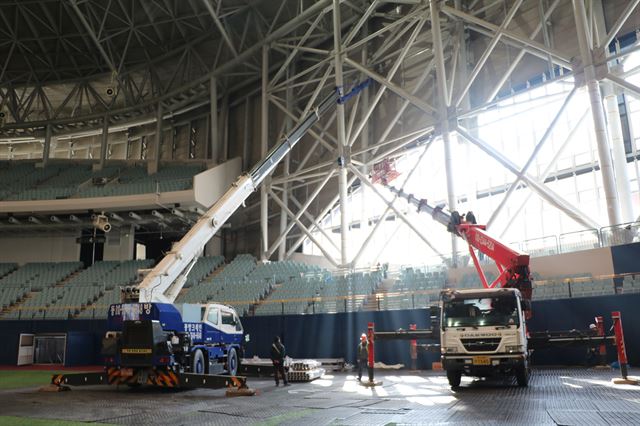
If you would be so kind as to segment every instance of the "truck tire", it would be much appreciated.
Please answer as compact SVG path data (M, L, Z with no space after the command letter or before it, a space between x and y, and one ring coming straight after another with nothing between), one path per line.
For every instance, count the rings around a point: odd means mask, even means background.
M236 376L237 374L238 369L239 365L237 352L235 348L230 348L228 352L227 359L227 373L232 376Z
M447 370L446 375L447 373L447 377L450 387L455 389L456 388L460 387L462 372L459 370Z
M528 387L529 373L528 369L526 365L522 365L524 366L517 367L516 370L516 380L519 387Z
M194 351L192 359L192 374L206 374L206 361L204 356L202 350L198 349Z

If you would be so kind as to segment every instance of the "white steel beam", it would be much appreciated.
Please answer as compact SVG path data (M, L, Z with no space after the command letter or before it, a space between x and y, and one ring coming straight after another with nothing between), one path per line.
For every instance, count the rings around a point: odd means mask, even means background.
M103 59L109 67L113 73L117 73L117 69L109 55L107 54L91 26L82 12L79 8L76 0L70 0L70 4L73 9L80 20L85 29L89 35L95 46L98 50Z
M606 75L606 79L607 79L621 88L628 94L640 100L640 87L637 86L617 76L613 75L610 73Z
M387 74L386 79L387 81L391 81L402 64L409 50L414 43L416 38L422 29L426 21L425 19L421 19L417 24L402 50L401 51L396 60ZM387 85L381 85L370 103L363 116L356 131L348 139L349 146L353 146L355 142L364 128L387 88Z
M218 121L217 98L217 79L213 76L209 80L210 96L210 129L209 154L214 163L218 163L219 157L219 130Z
M52 141L52 127L51 125L47 125L45 129L45 136L43 150L43 166L45 166L46 167L49 161Z
M395 194L392 201L386 208L361 246L360 249L351 262L352 267L357 267L358 262L363 253L364 253L387 216L391 211L391 205L399 198L399 194ZM399 190L403 190L421 163L430 146L430 144L424 147L423 151L418 158L415 164L406 176ZM363 226L363 222L368 222L368 217L364 216L361 219L361 230ZM361 185L361 191L368 187L365 185ZM440 256L444 258L442 254L438 253Z
M402 98L406 99L412 104L423 111L430 116L436 109L421 99L411 94L386 78L370 70L361 64L345 56L344 61L352 67L375 80L379 83L385 86L390 90Z
M158 102L156 109L156 132L150 147L150 154L148 146L147 159L148 162L147 167L148 174L154 174L158 172L161 152L161 147L163 135L163 108L162 103Z
M487 228L489 228L497 218L502 210L517 187L521 179L521 175L527 173L529 168L546 142L548 140L560 118L563 114L578 89L574 87L567 96L554 117L551 121L545 132L538 143L537 143L527 161L520 171L515 180L511 184L507 192L486 223Z
M335 168L326 174L326 176L314 190L312 194L308 196L304 204L300 208L298 212L295 216L296 220L300 219L302 215L306 212L311 204L320 193L330 179L335 176ZM279 246L286 238L288 234L295 225L296 221L291 221L276 240L271 245L268 250L268 258L272 255ZM331 239L327 236L328 241L333 243ZM337 250L338 248L333 245Z
M269 48L266 44L262 49L262 83L261 106L261 159L266 156L268 149L269 113L268 115L269 101L269 96L267 91L268 87L269 55ZM261 261L267 260L268 244L268 183L269 177L261 184L260 191L260 207L261 251Z
M321 227L318 221L322 220L334 207L339 200L339 194L337 194L333 197L326 203L324 208L316 215L316 219L312 221L312 225L309 227L309 231L312 232L316 229L320 229ZM305 240L306 236L302 235L290 246L287 252L287 260L296 251L300 244ZM356 179L353 175L347 182L348 186L351 186Z
M487 47L477 62L461 92L458 95L455 105L459 106L474 82L500 40L504 32L508 27L519 8L522 4L524 0L516 0L513 4L500 26L493 36Z
M505 37L515 41L527 47L528 51L535 52L545 60L550 55L555 63L567 68L571 69L571 58L556 50L548 48L542 44L529 39L525 36L513 32L505 29L502 32ZM462 19L468 22L490 30L492 33L496 33L500 28L496 25L469 14L446 5L442 5L441 10L448 14Z
M282 175L285 180L283 183L282 196L283 205L288 208L289 204L289 192L288 183L286 180L290 171L290 154L287 154L284 159ZM286 236L287 220L287 212L282 208L280 219L280 234ZM290 111L293 107L293 89L288 87L285 94L286 98L286 108ZM286 251L286 238L284 238L278 247L278 260L283 262ZM287 116L284 121L285 133L288 134L292 127L292 119ZM288 68L287 72L291 72L293 69L293 65Z
M328 261L337 267L338 263L334 260L330 253L325 249L313 235L307 227L298 219L295 216L284 204L276 194L269 188L269 193L272 199L289 215L299 228L305 235L308 238L316 245L323 254Z
M565 140L561 143L559 148L555 152L553 158L549 161L545 169L537 178L537 181L544 182L549 175L554 169L558 160L570 143L578 130L582 127L585 120L591 110L587 109L585 111L570 131ZM519 203L518 207L514 209L502 230L500 236L503 237L515 220L520 217L520 214L523 208L527 206L531 197L534 193L533 191L529 191L524 200Z
M103 124L103 128L101 136L100 152L100 156L99 160L98 169L101 170L105 167L107 157L108 147L108 135L109 119L108 115L105 115ZM47 126L48 130L50 126Z
M517 56L512 60L507 70L503 73L498 83L494 87L494 88L487 97L485 103L491 102L497 95L500 90L511 76L516 68L527 52L525 49L521 49ZM543 20L538 24L529 36L529 40L534 40L542 29L549 18L560 2L560 0L555 0L547 9L543 16ZM548 59L553 62L551 56L549 55Z
M219 18L210 1L211 0L202 0L202 4L203 3L210 14L213 20L215 25L219 31L223 39L232 53L234 57L239 56L227 32Z
M457 208L457 203L454 182L454 176L452 150L456 141L450 134L448 109L450 105L447 102L447 79L444 60L444 48L441 35L439 5L436 0L430 0L430 10L432 26L431 28L436 66L436 81L439 101L438 106L438 123L444 146L444 157L447 191L448 209L454 212ZM451 234L452 265L457 268L457 249L458 243L456 234ZM459 99L463 99L465 93L463 93Z
M336 110L337 120L337 132L339 164L339 185L341 225L341 267L347 266L348 252L348 200L347 193L348 189L347 184L347 166L350 161L347 154L348 148L346 138L345 115L344 105L340 102L337 106ZM341 25L340 0L333 0L333 30L334 52L335 84L340 96L344 96L343 67L343 63L344 55L342 51L343 47L341 39Z
M361 173L356 167L350 165L350 168L360 181L366 185L388 206L393 210L397 217L398 217L407 224L414 233L421 239L435 252L442 256L438 250L434 247L428 239L409 219L406 215L399 210L391 203L385 199L385 198L375 186L370 182L368 178Z
M520 174L520 170L512 161L507 158L500 152L487 143L473 136L459 125L457 131L460 135L479 148L488 155L493 158L511 172L522 179L526 184L542 198L566 214L572 219L578 223L589 229L598 228L601 226L597 222L590 218L570 203L554 192L536 179L526 174Z
M631 15L640 2L640 0L630 0L625 9L605 36L601 42L600 45L606 49L608 48L608 46L612 41L625 23Z

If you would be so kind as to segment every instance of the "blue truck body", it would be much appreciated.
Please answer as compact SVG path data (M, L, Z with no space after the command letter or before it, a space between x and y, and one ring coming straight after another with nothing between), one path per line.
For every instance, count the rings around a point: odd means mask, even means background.
M242 327L233 309L222 305L177 305L162 303L122 303L110 305L107 319L108 335L118 343L113 350L103 352L106 367L139 367L143 364L149 368L170 367L183 371L199 373L226 373L235 374L241 354L241 346L243 338ZM224 310L226 314L232 313L234 324L224 326L222 320L217 321L218 327L202 319L210 309ZM136 337L131 339L126 338L128 333ZM143 331L132 331L136 327ZM141 340L140 335L146 336ZM220 311L218 318L222 315Z

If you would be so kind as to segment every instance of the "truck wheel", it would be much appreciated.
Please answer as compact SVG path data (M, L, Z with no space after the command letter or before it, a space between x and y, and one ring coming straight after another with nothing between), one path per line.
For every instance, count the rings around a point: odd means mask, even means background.
M192 373L197 374L206 374L206 367L205 358L201 350L197 349L193 354L192 363Z
M458 388L460 385L462 372L458 370L447 370L446 375L447 373L447 378L451 388Z
M526 365L524 366L518 367L516 370L516 379L518 386L523 387L528 387L529 373L527 366Z
M235 349L236 348L230 348L227 357L227 371L229 375L233 376L237 375L238 367L239 366L237 353Z

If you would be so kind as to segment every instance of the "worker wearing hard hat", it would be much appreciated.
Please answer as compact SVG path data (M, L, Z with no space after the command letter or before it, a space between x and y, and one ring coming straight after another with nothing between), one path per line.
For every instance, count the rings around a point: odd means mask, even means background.
M363 369L367 367L369 352L369 344L366 333L363 333L360 338L360 341L358 345L357 357L358 373L358 381L360 381L362 376Z
M599 350L598 345L592 345L587 348L585 363L585 366L590 367L596 366L599 361ZM588 336L598 336L598 330L596 324L591 323L589 326Z

